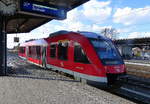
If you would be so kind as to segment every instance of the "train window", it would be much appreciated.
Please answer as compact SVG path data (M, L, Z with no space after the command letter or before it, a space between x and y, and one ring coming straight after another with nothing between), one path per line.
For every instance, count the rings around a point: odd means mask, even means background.
M20 47L19 50L20 53L25 53L25 47Z
M29 57L36 58L37 58L36 53L36 47L34 46L29 46Z
M40 59L41 55L41 47L40 46L36 46L36 58L39 59Z
M101 60L104 65L114 65L123 64L122 58L121 57L117 49L111 41L99 39L94 39L90 38L90 40L95 49L97 53L97 54Z
M29 53L28 54L30 58L32 55L31 46L29 46Z
M50 56L51 58L55 58L56 56L56 44L52 44L51 46L50 44Z
M58 59L65 60L69 59L68 58L68 43L66 42L60 42L58 45Z
M75 62L88 63L86 64L90 63L85 53L82 48L79 44L75 44L74 49L74 60Z

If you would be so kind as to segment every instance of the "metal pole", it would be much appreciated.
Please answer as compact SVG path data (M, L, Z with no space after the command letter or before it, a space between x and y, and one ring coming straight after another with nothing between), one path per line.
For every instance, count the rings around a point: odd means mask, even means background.
M6 29L5 22L5 18L0 12L0 75L3 76L1 75L6 75L7 71L7 67L6 69L7 65L7 62L6 57L7 59L6 48L6 38L7 40L6 35Z
M4 51L5 57L4 58L5 70L4 74L7 75L7 34L6 30L7 20L5 15L3 20L4 20L3 28L5 29L3 29L4 39L4 49L5 47Z

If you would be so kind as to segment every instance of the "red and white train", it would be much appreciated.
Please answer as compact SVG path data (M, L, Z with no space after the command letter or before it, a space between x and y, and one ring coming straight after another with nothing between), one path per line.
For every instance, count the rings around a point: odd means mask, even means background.
M102 84L110 84L115 82L117 78L121 75L124 75L126 72L124 63L118 51L115 46L111 40L95 33L89 32L74 32L60 31L49 35L51 36L48 37L48 38L30 41L24 43L20 45L19 52L19 56L28 60L28 61L40 66L48 68L53 68L51 69L56 70L64 72L74 76L74 77L78 77L84 79L88 81L96 82Z

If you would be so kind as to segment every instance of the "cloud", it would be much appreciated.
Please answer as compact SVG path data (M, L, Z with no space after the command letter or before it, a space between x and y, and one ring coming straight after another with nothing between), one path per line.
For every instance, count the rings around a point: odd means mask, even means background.
M118 28L117 30L120 34L124 33L128 33L136 29L136 27L128 26L126 28L126 26L122 28Z
M139 38L150 37L150 32L133 32L129 34L128 37L129 38Z
M108 28L112 28L112 26L101 26L93 24L92 26L92 30L91 31L95 32L100 33L102 29Z
M139 37L141 33L139 32L133 32L129 34L128 37L129 38L135 38Z
M87 31L100 32L101 29L105 27L98 26L103 23L104 23L104 21L108 19L111 14L111 10L113 10L109 6L111 2L109 1L101 2L97 0L92 0L88 2L83 5L82 7L78 8L72 10L67 13L67 19L66 19L62 21L56 21L60 24L55 25L51 24L51 21L49 24L50 27L53 27L53 29L58 31L59 30L63 30L76 31L80 30L78 31Z
M110 7L109 6L111 2L109 1L102 2L97 0L90 0L90 1L86 3L81 7L83 8L77 8L72 10L67 13L67 19L63 21L61 21L61 23L68 24L72 24L76 22L80 22L79 21L83 23L88 23L95 24L93 23L100 24L101 24L105 22L105 20L107 20L111 15L112 8Z
M108 18L109 18L111 14L112 8L110 7L109 6L111 2L109 1L102 2L97 0L92 0L84 4L82 8L77 8L68 12L67 17L67 19L59 22L62 24L58 26L53 26L55 27L59 27L61 29L65 29L73 31L78 31L76 30L83 31L91 31L95 32L100 31L100 30L102 27L97 25L104 23ZM93 25L94 24L96 25Z
M106 19L108 19L111 14L112 10L111 6L110 8L109 6L111 2L110 1L102 2L101 2L97 0L92 0L83 5L83 10L82 11L85 17L83 18L87 18L85 19L89 20L93 22L97 22L96 23L98 22L99 24L103 23Z
M150 22L150 20L146 18L150 18L150 6L147 6L143 8L129 8L131 7L119 8L117 9L113 16L113 19L114 23L120 23L126 25L141 24L145 23Z

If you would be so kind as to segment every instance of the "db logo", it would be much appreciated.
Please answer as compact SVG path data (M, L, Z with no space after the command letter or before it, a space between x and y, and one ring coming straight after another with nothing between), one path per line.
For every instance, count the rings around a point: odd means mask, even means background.
M120 72L120 69L116 69L117 72Z

